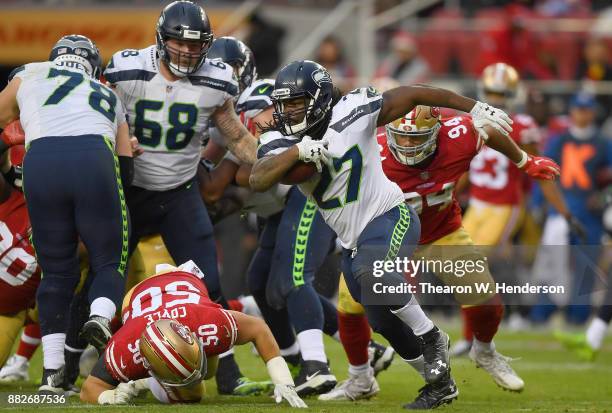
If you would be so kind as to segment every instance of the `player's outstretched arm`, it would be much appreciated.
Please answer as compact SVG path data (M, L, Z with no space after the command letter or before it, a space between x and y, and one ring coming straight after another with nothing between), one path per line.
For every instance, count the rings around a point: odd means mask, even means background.
M282 180L289 170L299 159L299 151L298 147L294 145L287 150L277 155L266 156L257 160L254 164L249 179L249 184L254 191L261 192L265 191Z
M242 162L253 164L256 159L257 141L240 121L235 112L232 100L228 99L225 103L214 112L212 116L214 122L221 133L227 141L228 149Z
M9 83L0 93L0 131L8 125L12 121L19 118L19 109L16 97L22 79L15 77Z
M288 367L284 359L280 354L279 348L268 326L263 320L235 311L231 311L236 323L238 333L237 334L236 345L244 344L252 342L256 347L260 356L265 363L272 381L275 385L274 395L277 403L280 403L284 398L292 407L305 408L308 407L301 398L296 393L294 387L294 382Z
M475 126L481 135L485 133L482 128L489 126L507 136L512 130L511 126L513 122L507 114L501 110L445 89L437 88L425 85L416 85L412 86L402 86L386 91L383 95L383 104L377 120L377 126L382 126L397 119L412 110L415 106L420 105L446 107L470 113Z

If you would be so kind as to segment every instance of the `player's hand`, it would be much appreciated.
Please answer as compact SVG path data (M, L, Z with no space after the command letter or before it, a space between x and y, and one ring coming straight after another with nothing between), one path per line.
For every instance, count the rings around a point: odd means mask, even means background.
M125 383L120 383L115 389L115 404L127 404L131 402L133 398L137 397L139 392L134 381L132 381Z
M296 392L294 386L287 385L281 384L276 384L274 390L274 396L276 403L281 403L283 399L289 403L291 407L300 408L306 408L308 407L305 403L299 396Z
M23 145L25 142L25 134L22 128L19 120L14 120L6 126L0 135L0 139L4 142L7 147L10 147L18 145Z
M299 160L315 163L318 172L322 172L322 163L329 164L331 161L331 157L327 149L328 141L324 139L320 140L314 140L308 136L304 136L300 142L296 144L299 152Z
M473 122L475 128L479 134L485 141L488 139L488 135L484 129L487 125L497 130L507 137L512 130L511 124L513 123L512 119L503 111L499 109L482 102L478 102L474 106L470 112Z
M134 136L130 137L130 142L132 150L133 158L135 158L143 154L144 153L144 149L139 145L138 139Z
M560 174L560 167L552 160L546 157L543 157L527 155L527 158L523 165L517 163L517 166L530 176L536 179L553 180Z

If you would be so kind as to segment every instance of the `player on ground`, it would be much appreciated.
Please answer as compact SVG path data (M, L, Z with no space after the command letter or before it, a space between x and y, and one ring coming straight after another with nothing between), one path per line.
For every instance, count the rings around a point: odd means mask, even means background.
M337 234L343 247L343 270L351 295L363 303L373 328L387 338L395 350L404 358L423 353L426 381L449 390L445 402L456 398L458 393L451 377L448 353L448 335L438 329L424 313L411 293L375 295L373 288L374 282L397 287L405 284L403 275L395 271L383 274L380 278L374 278L372 272L375 261L385 262L399 257L411 257L419 238L420 228L418 217L412 208L406 207L401 189L385 177L381 167L376 138L376 129L407 113L418 104L439 104L460 110L471 111L480 129L487 124L511 130L504 113L491 107L445 90L422 86L395 88L381 95L371 88L357 89L342 97L334 87L328 71L313 61L296 61L282 68L277 76L272 97L275 107L273 130L261 135L257 161L253 167L249 182L254 190L263 191L292 175L288 172L300 161L317 165L320 175L312 173L310 178L299 185L300 190L316 203L325 220ZM362 369L371 371L367 363Z
M89 299L91 304L90 319L83 327L82 334L91 344L99 346L110 333L107 327L123 296L124 275L128 252L128 222L120 172L125 172L123 181L127 184L132 162L132 153L124 109L114 92L98 81L101 69L98 50L90 39L79 35L69 35L60 39L52 49L49 62L33 63L20 67L0 96L0 128L19 116L25 132L28 149L23 163L24 187L37 259L45 275L41 281L37 294L44 358L44 370L40 393L63 393L64 344L68 327L69 307L80 277L78 253L79 238L84 242L91 258L90 265L95 276Z
M195 182L203 136L206 134L211 118L226 139L229 148L240 160L254 162L256 141L240 122L234 111L233 101L238 89L231 67L217 60L205 59L213 38L210 24L204 9L189 1L178 0L163 8L157 24L156 44L141 50L125 50L115 53L103 73L127 108L131 130L145 152L135 160L134 181L126 194L132 220L131 251L144 234L159 233L175 263L193 259L206 274L206 283L212 298L227 307L227 303L221 298L216 249L211 222ZM228 354L220 360L222 376L218 376L218 388L221 394L241 393L246 383L232 355Z
M163 403L198 402L203 395L202 379L213 377L217 356L227 351L235 345L254 343L267 368L275 387L274 392L278 403L284 398L292 407L307 407L295 392L294 384L287 366L269 329L263 320L237 312L224 309L210 300L207 290L201 279L202 274L192 261L177 268L172 267L149 278L134 287L125 297L122 312L123 326L113 335L104 353L83 385L81 399L86 402L104 404L126 404L137 392L137 388L149 388L155 397ZM135 385L134 380L147 379Z

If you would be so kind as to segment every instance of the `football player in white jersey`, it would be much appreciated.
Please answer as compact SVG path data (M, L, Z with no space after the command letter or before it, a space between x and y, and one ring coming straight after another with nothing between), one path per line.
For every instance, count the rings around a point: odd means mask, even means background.
M211 222L199 192L196 177L203 137L206 133L211 119L227 139L227 147L242 161L254 162L257 142L241 123L234 112L234 98L239 89L231 67L223 62L206 58L213 36L208 18L204 10L193 2L180 0L169 4L162 11L157 23L156 44L141 50L125 50L115 53L104 71L104 75L127 108L130 130L138 139L144 153L134 161L134 183L125 193L131 216L132 234L130 241L130 252L134 249L141 236L159 232L174 262L194 261L206 274L205 281L212 299L227 307L220 290L216 249ZM231 393L245 383L231 353L220 359L220 374L224 374L223 382L217 381L220 393Z
M511 121L504 112L446 90L423 86L404 86L389 90L382 95L372 88L357 89L342 97L335 89L327 70L313 61L296 61L282 68L277 76L273 94L275 127L260 137L258 156L250 177L251 188L262 191L285 178L298 161L315 164L320 174L314 174L299 185L301 191L316 203L323 217L337 234L343 247L343 272L352 296L363 304L373 329L386 337L399 355L408 360L424 355L424 378L442 394L441 403L450 401L457 397L458 392L450 374L448 351L449 336L437 328L424 313L406 286L402 271L393 266L382 274L373 270L397 259L410 258L419 238L420 228L418 217L412 209L406 205L400 188L386 178L381 166L375 129L407 113L418 104L437 105L470 112L480 133L486 134L482 127L489 125L508 134Z
M132 155L124 108L114 92L99 81L101 63L98 50L91 40L84 36L70 35L61 38L52 49L49 62L27 64L15 72L9 84L0 95L0 128L19 117L25 133L25 142L28 149L23 162L23 187L32 227L32 238L38 261L44 275L37 292L37 299L42 337L44 374L39 392L43 394L64 393L64 346L68 327L69 309L80 275L77 249L80 238L86 245L94 278L89 297L91 305L90 318L82 329L83 337L100 349L110 336L109 324L123 298L126 265L128 256L128 219L122 183L129 184Z

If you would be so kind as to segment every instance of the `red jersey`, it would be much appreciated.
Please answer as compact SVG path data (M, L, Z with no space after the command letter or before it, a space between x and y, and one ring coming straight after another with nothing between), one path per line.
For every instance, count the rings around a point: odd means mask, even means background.
M207 357L218 355L232 348L236 340L237 334L236 322L230 312L210 300L206 287L198 277L190 273L178 271L157 275L143 281L132 289L126 296L122 313L123 325L113 336L107 345L105 352L105 365L109 373L117 380L124 382L148 377L149 373L143 365L139 350L139 338L147 326L160 319L173 319L186 326L198 336L203 343Z
M522 202L525 191L530 186L525 183L525 174L509 159L504 155L486 146L474 159L470 168L470 197L493 204L512 205L517 205ZM518 145L531 144L537 144L540 139L540 132L538 126L530 116L521 114L512 115L513 122L513 132L509 135Z
M377 136L380 144L383 169L389 179L399 185L403 192L407 203L412 206L419 215L421 223L421 233L420 244L428 244L456 230L461 227L461 210L454 194L455 184L468 169L471 161L481 148L482 142L474 128L470 117L464 116L459 116L443 121L437 139L437 148L429 164L425 167L408 166L398 162L389 149L384 132Z
M31 233L31 227L24 197L20 191L12 190L8 199L0 205L0 314L11 314L34 306L36 291L40 281L40 269L36 262L34 250L29 240Z

